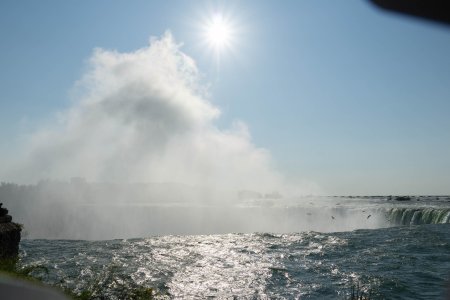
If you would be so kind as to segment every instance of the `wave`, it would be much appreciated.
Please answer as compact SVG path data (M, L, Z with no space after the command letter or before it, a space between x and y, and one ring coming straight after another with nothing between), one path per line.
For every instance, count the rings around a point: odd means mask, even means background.
M387 217L390 223L394 225L410 225L433 224L441 224L450 223L450 208L392 208L387 211Z

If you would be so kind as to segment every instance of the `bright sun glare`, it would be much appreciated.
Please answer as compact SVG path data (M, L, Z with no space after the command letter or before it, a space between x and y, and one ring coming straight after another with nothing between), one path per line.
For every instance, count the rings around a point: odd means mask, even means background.
M225 19L222 15L214 15L210 20L205 26L205 36L206 40L211 48L218 52L230 47L232 42L233 30L231 23Z

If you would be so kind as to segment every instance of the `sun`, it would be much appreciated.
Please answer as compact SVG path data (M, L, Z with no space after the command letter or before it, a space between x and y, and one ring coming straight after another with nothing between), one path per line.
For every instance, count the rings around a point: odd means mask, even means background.
M229 44L231 36L231 30L230 25L224 20L222 16L216 14L208 25L206 32L206 36L208 41L213 47L218 48L222 48L228 44Z
M216 53L221 52L228 48L231 48L233 40L234 30L232 23L223 16L224 15L216 14L204 25L204 38L210 48L212 48Z

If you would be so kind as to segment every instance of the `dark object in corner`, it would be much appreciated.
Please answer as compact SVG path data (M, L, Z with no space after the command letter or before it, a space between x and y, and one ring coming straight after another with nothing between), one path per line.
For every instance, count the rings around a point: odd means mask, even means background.
M396 12L414 16L419 17L438 22L450 25L450 1L446 0L369 0L374 4L384 9Z
M6 300L18 300L16 299L25 300L69 300L69 298L64 295L60 292L52 289L48 287L43 286L30 281L26 281L18 278L12 277L2 274L0 274L0 288L1 294L0 298Z
M7 215L8 211L7 209L1 207L3 203L0 203L0 259L16 257L18 254L19 247L19 243L21 238L21 225L11 222L13 218L9 215Z

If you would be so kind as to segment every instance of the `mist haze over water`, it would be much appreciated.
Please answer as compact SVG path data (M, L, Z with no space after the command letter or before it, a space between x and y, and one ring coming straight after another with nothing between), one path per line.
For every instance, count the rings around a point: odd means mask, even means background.
M219 128L215 123L221 112L212 102L202 82L194 60L182 52L170 32L159 38L152 38L149 46L127 53L100 49L96 49L89 61L87 71L75 86L74 96L70 106L66 110L59 112L55 118L25 137L22 149L16 153L13 160L4 160L0 176L5 181L24 183L35 183L43 179L61 180L79 176L95 182L129 183L138 182L173 182L212 189L293 190L307 192L318 190L314 184L298 182L294 185L286 181L280 173L273 168L269 150L253 145L249 130L243 121L235 120L229 128Z
M118 238L130 238L160 235L182 235L267 232L278 233L285 233L307 231L332 232L360 229L372 229L403 225L437 224L450 222L450 196L411 196L408 201L397 201L395 197L379 196L342 197L310 196L286 197L279 192L265 193L250 191L217 190L174 183L156 184L126 184L88 183L80 179L75 179L71 182L42 182L36 185L1 184L0 189L0 199L14 214L14 220L25 225L24 236L28 238L104 240Z
M183 53L169 31L161 37L150 39L149 45L134 51L123 53L113 50L95 49L80 80L75 84L72 102L44 126L40 126L24 138L22 147L11 160L4 159L0 174L1 180L30 186L4 186L2 199L14 213L15 219L24 223L31 238L64 238L101 239L145 236L159 234L180 234L246 232L257 230L269 230L273 222L267 211L254 211L256 218L250 223L245 208L236 208L239 191L257 191L263 195L282 192L286 197L308 194L321 190L316 184L306 181L292 181L274 168L272 158L268 150L253 144L249 129L243 121L237 119L227 128L219 128L216 122L222 112L212 101L194 60Z
M4 159L0 175L3 181L23 184L18 186L5 184L2 188L1 200L10 207L16 220L25 224L27 236L33 238L105 239L170 234L204 234L236 232L273 231L283 232L306 227L297 225L294 217L280 223L286 215L282 203L271 209L269 203L275 203L281 193L287 199L320 191L316 184L305 180L291 180L276 169L268 149L254 145L247 125L242 120L234 120L227 129L216 124L221 112L213 101L193 59L181 51L180 46L169 31L159 38L152 37L147 47L123 53L113 50L95 49L80 80L75 85L71 105L23 138L22 148L16 152L13 159ZM260 205L245 203L239 193L243 191L260 193L267 201Z

